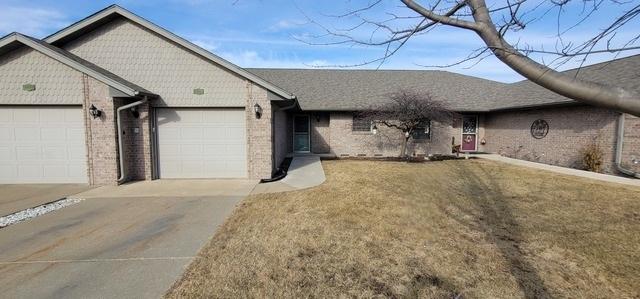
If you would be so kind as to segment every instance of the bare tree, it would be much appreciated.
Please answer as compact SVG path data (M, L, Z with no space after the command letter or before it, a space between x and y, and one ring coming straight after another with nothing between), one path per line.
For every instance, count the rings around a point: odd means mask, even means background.
M402 134L402 139L400 157L407 158L407 145L410 139L419 134L430 134L430 125L432 120L441 123L449 123L453 121L454 113L450 110L441 102L433 99L429 94L410 91L400 91L391 95L387 103L357 113L357 117L365 121L371 122L374 127L374 133L377 133L377 126L383 126L397 130L398 134Z
M413 37L427 33L438 26L447 26L475 32L485 44L460 61L447 66L459 64L466 61L483 59L489 55L494 55L509 67L533 82L556 93L587 104L608 108L640 116L640 93L615 86L609 86L580 79L575 75L558 72L543 61L539 62L529 57L532 53L552 55L556 57L553 61L563 63L573 59L580 59L581 67L589 55L601 53L619 53L625 51L640 49L635 43L640 39L640 33L631 21L640 16L640 2L628 0L507 0L492 1L493 6L488 7L484 0L436 0L426 1L400 0L407 13L386 12L383 18L371 19L365 13L374 10L386 2L381 0L372 0L367 6L338 15L331 15L335 19L356 18L355 25L340 29L331 29L311 19L309 21L321 27L327 33L313 38L333 37L329 42L314 42L307 39L301 39L309 44L348 44L385 47L384 55L357 65L376 63L381 64L394 54ZM523 30L529 24L558 9L557 43L554 49L535 48L529 45L508 42L504 36L509 32ZM611 23L594 36L579 44L564 41L563 34L577 26L586 23L602 9L613 5L626 6L625 12L612 19ZM561 28L559 24L565 7L574 3L582 3L583 11L574 23L566 28ZM621 30L629 27L634 35L629 37L618 46L614 46L614 39ZM358 38L353 32L364 28L370 31L368 38Z

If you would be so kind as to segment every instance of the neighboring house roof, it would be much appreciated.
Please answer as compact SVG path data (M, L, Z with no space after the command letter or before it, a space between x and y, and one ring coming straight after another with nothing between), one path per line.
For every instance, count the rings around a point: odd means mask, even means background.
M640 55L635 55L627 57L620 58L579 68L571 69L563 72L584 80L601 83L606 85L621 87L633 91L640 92ZM509 107L499 107L493 110L500 110L512 108L528 107L574 103L578 102L553 92L538 85L528 80L525 80L509 84L508 92L516 97L511 101L513 106Z
M122 92L127 95L132 96L144 95L156 97L157 95L112 73L65 50L56 47L34 38L18 33L12 33L0 39L0 54L7 52L13 49L19 44L29 47L50 57L70 67L88 75Z
M528 80L508 84L444 71L422 70L360 70L338 69L263 69L254 68L248 70L261 77L296 94L302 110L356 110L374 107L387 101L389 94L402 89L429 93L437 99L449 105L450 109L463 112L467 111L483 112L532 107L575 104L578 102L552 92ZM581 68L578 73L578 78L640 91L640 55L618 59ZM575 74L577 69L565 71L569 74Z
M294 95L275 85L216 55L180 37L157 25L117 5L112 5L45 38L44 41L51 44L56 45L75 38L102 25L119 16L123 17L171 41L208 60L240 76L261 86L283 98L288 99L295 99Z

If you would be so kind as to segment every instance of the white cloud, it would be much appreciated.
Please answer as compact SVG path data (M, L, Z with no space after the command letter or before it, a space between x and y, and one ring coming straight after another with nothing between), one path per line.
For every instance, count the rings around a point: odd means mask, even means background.
M7 6L0 10L0 34L2 35L10 33L15 31L40 38L64 27L69 24L65 15L60 12L54 10L38 8L13 6Z
M286 58L278 57L267 57L258 53L258 52L251 50L243 50L245 51L233 52L221 52L217 54L227 60L242 67L249 68L255 67L256 68L310 68L310 67L314 61L307 63L295 57ZM314 62L322 62L320 59Z
M210 40L198 39L194 39L196 40L191 40L191 42L211 52L215 51L218 47L218 44Z
M277 32L286 30L298 27L302 24L302 22L294 20L280 20L274 24L269 27L268 27L267 31L272 32Z

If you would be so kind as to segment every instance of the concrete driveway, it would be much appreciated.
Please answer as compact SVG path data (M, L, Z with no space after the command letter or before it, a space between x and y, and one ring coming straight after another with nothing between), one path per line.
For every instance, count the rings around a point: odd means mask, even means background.
M256 182L235 180L213 181L200 180L196 181L163 181L143 182L117 187L101 187L84 193L88 199L68 207L0 230L0 297L13 298L159 298L173 284L200 249L209 239L217 228L232 211L237 203L253 189ZM75 197L83 197L83 192ZM123 195L123 190L130 190Z
M0 184L0 216L4 216L26 209L64 198L71 195L91 189L93 188L85 184Z

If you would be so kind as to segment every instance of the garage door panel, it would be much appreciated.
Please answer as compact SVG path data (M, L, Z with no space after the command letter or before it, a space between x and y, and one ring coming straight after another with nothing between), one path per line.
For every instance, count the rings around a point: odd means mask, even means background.
M180 138L183 139L202 139L203 135L203 128L199 127L194 127L190 128L184 128L181 130L181 134Z
M13 110L13 122L16 123L39 123L40 114L38 109L36 108L25 108L23 109L17 109Z
M66 128L61 128L57 127L59 128L44 128L40 129L40 139L44 141L50 140L63 141L67 140Z
M161 178L243 178L247 176L246 163L245 113L243 109L200 109L161 108L156 111L158 127L158 156L160 169L159 173Z
M14 140L14 133L13 129L9 128L0 128L0 139L3 140Z
M60 160L65 161L68 157L67 148L64 146L45 146L42 150L42 159L45 160L51 161L52 160Z
M84 129L82 128L73 128L71 129L67 129L66 131L66 135L68 140L77 140L84 139Z
M2 106L0 110L0 156L1 166L0 183L87 183L86 166L86 152L82 108L78 106L32 106L28 107L20 106Z
M13 114L7 109L0 109L0 123L13 123Z
M0 179L8 179L13 178L17 176L17 165L12 164L0 163Z
M38 127L18 127L14 129L14 136L15 136L14 140L19 142L22 141L39 141L40 139L40 131Z

